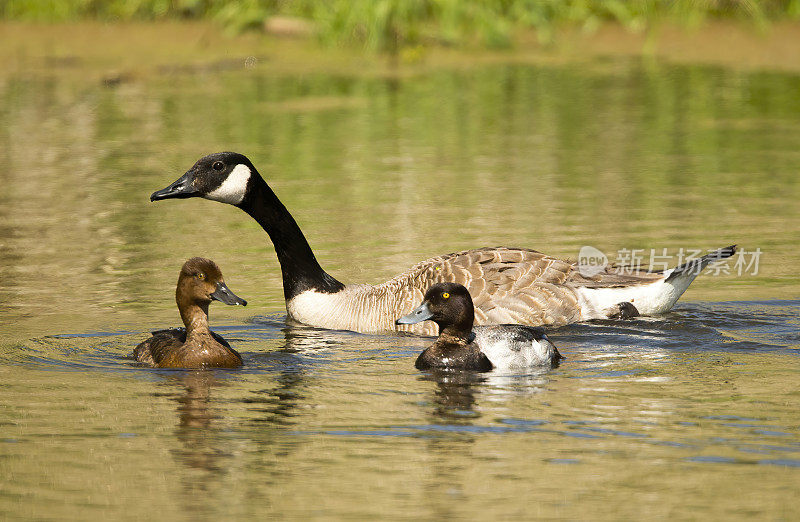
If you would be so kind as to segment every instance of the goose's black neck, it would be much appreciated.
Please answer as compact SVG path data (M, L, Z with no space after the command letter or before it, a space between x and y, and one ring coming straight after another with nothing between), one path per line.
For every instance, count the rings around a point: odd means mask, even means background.
M334 293L344 289L344 285L324 271L317 261L305 237L294 219L260 175L254 173L250 180L250 185L243 200L238 206L256 220L268 234L275 248L282 272L285 299L288 300L307 290L314 290L326 293Z

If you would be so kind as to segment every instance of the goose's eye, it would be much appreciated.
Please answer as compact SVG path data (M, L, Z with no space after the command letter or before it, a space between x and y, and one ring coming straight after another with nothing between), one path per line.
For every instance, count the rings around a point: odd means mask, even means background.
M442 296L444 299L449 299L450 295L448 292L444 292L443 291Z
M203 273L199 273L196 275L198 279L203 280L205 279L205 275Z
M216 161L212 164L212 168L217 171L221 171L224 170L224 164L220 161Z

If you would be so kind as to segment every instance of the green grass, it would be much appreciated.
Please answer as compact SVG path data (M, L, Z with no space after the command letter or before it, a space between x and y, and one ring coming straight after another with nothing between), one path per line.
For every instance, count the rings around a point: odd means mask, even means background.
M745 19L762 26L774 20L796 20L800 18L800 0L243 0L233 1L210 0L0 0L0 18L11 20L58 22L91 19L124 21L166 19L212 19L235 31L261 27L266 18L277 15L300 17L311 21L323 43L354 44L370 49L394 52L406 46L425 45L460 45L471 43L492 47L511 45L519 31L534 30L542 42L552 39L555 28L565 25L578 26L590 30L605 22L615 22L632 31L643 31L664 21L693 27L710 18Z

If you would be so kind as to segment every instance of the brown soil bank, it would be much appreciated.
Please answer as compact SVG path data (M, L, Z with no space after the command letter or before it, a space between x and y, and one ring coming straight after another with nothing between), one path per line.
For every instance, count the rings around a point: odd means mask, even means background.
M643 34L634 34L616 25L606 25L588 34L572 29L562 30L552 45L539 45L534 34L523 36L512 49L500 51L430 47L404 49L394 60L379 54L358 52L352 49L322 47L313 39L282 38L261 33L228 34L215 25L204 22L118 23L81 22L64 24L39 24L4 22L0 24L0 76L20 74L81 74L112 82L183 71L208 71L249 67L263 67L278 74L308 71L332 71L356 74L408 74L438 67L461 67L492 62L527 62L580 61L606 56L643 56L683 63L717 64L736 68L800 71L800 23L776 23L761 31L735 22L711 22L691 30L664 25Z

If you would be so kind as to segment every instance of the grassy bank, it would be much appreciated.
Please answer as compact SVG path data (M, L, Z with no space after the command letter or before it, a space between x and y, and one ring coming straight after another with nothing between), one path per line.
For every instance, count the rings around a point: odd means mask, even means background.
M0 18L12 21L57 22L85 20L117 21L168 20L211 20L233 31L265 28L265 21L279 19L292 21L287 25L280 25L279 30L304 34L315 34L321 41L332 44L352 44L375 50L395 51L410 46L428 45L443 46L473 44L490 47L511 46L521 33L534 31L539 41L548 43L565 25L591 31L611 20L634 34L666 23L692 27L713 19L741 19L762 27L773 21L800 20L800 0L643 0L633 1L611 0L296 0L289 2L281 0L43 0L35 2L24 0L8 0L0 4Z
M519 35L519 45L513 51L475 48L458 48L437 46L407 49L398 60L387 60L382 54L357 52L352 49L335 47L322 50L313 40L279 38L252 31L228 35L213 22L165 20L157 22L117 22L81 21L65 23L0 22L0 78L19 76L74 76L82 80L112 82L142 79L178 73L205 72L256 67L274 74L309 74L323 72L362 76L394 76L413 75L436 69L474 67L494 63L541 63L591 61L605 57L642 57L663 62L720 65L734 69L800 71L800 23L775 22L766 33L759 33L741 24L724 21L710 21L697 31L688 31L679 26L666 24L649 33L633 33L614 23L608 23L589 33L574 28L559 30L554 45L537 45L537 35L530 31Z

